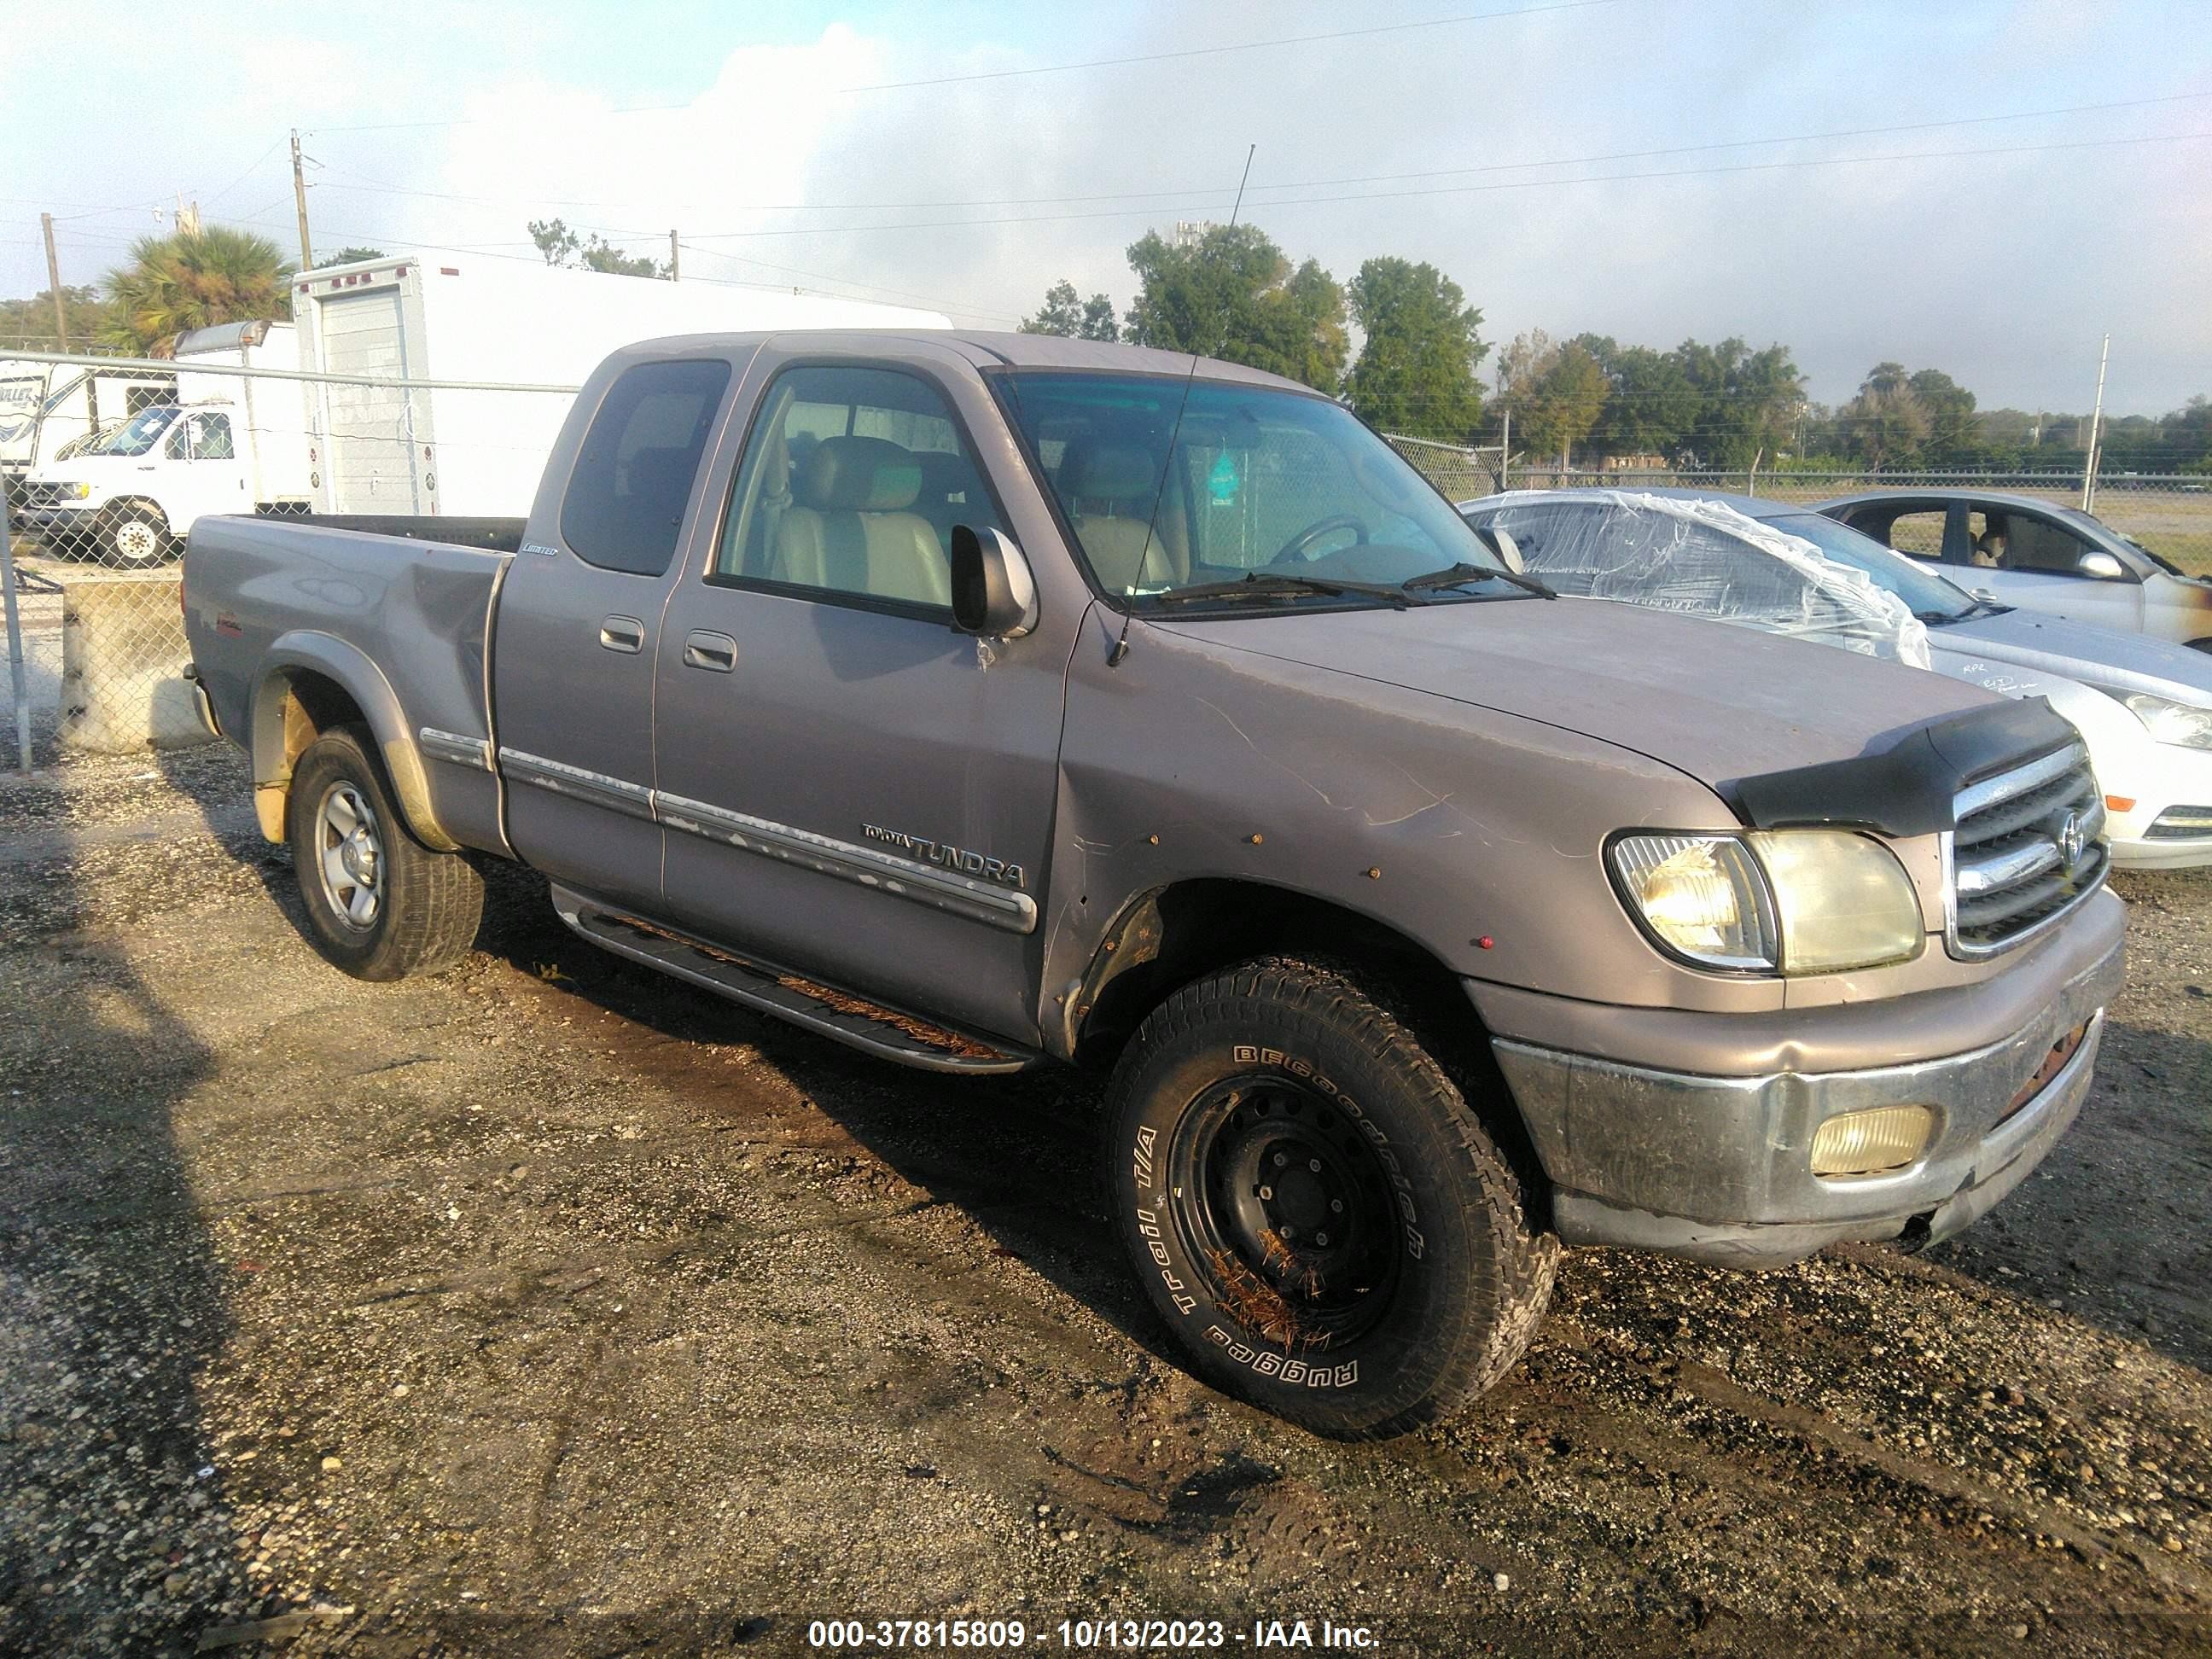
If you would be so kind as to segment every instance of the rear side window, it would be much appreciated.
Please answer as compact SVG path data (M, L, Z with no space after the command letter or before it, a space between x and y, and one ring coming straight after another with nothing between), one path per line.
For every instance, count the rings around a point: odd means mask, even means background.
M580 558L603 568L650 576L665 574L675 550L686 505L731 372L727 362L710 359L647 363L628 369L617 380L589 427L564 494L560 520L562 538Z

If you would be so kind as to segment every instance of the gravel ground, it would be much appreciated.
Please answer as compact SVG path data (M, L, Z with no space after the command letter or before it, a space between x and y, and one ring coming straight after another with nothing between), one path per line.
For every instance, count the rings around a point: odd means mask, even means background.
M372 988L324 967L295 930L288 857L255 836L237 757L210 749L150 761L85 761L0 791L0 1653L586 1654L805 1651L811 1618L1018 1618L1055 1644L1063 1617L1220 1619L1231 1650L1261 1620L1366 1626L1385 1652L1961 1652L2212 1651L2212 1320L2203 1206L2212 1159L2212 878L2123 878L2133 909L2131 971L2085 1118L2039 1175L1974 1231L1918 1259L1864 1247L1753 1278L1595 1251L1570 1255L1552 1318L1510 1380L1458 1421L1379 1448L1322 1443L1208 1392L1182 1373L1125 1271L1095 1191L1097 1086L1069 1074L968 1082L898 1072L597 954L560 928L529 877L502 874L477 957L443 980Z

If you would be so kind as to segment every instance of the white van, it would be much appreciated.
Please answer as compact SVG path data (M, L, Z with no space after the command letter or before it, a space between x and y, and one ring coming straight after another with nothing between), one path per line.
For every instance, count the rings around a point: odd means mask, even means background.
M26 485L21 517L54 551L125 567L151 565L173 555L198 517L210 514L306 511L310 504L308 440L298 382L193 372L208 365L294 369L298 362L295 331L289 324L252 320L191 331L176 341L177 381L171 399L146 407L104 439L37 468Z
M0 362L0 474L10 509L21 506L27 477L66 447L133 416L153 404L174 402L177 395L174 376L158 372L10 360Z

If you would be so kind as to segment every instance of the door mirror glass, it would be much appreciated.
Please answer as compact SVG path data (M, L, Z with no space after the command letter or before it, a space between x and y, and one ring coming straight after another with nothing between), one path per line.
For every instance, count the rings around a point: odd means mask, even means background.
M2120 561L2110 552L2093 549L2081 553L2076 568L2081 575L2102 580L2125 580L2126 573Z
M986 637L1015 639L1034 629L1039 609L1030 568L1018 547L1000 530L959 524L951 532L951 589L955 625L959 631Z

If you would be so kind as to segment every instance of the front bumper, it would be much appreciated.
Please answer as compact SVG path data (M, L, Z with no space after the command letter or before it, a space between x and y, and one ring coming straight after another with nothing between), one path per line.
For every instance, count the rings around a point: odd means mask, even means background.
M95 530L100 510L95 507L52 504L34 505L26 503L17 508L15 517L18 522L44 532L72 533Z
M2106 1010L2123 983L2122 952L2116 939L2085 966L2078 964L2031 1018L2005 1036L1965 1051L1871 1068L1828 1071L1785 1069L1731 1077L1649 1068L1505 1037L1493 1038L1494 1050L1553 1186L1553 1223L1565 1243L1630 1245L1744 1268L1780 1266L1839 1240L1938 1239L1969 1224L2023 1180L2070 1126L2088 1090ZM1823 1178L1811 1173L1808 1151L1820 1122L1839 1113L1895 1103L1932 1107L1937 1121L1921 1158L1905 1170L1875 1176ZM2007 1115L2007 1109L2063 1040L2081 1027L2080 1043L2030 1100ZM1816 1028L1829 1011L1808 1010L1797 1018Z
M2114 866L2122 868L2151 869L2196 867L2212 864L2212 834L2190 834L2182 829L2182 821L2199 822L2212 805L2212 751L2160 742L2142 744L2142 763L2124 768L2122 776L2100 781L2107 792L2107 832ZM2115 798L2128 800L2126 807L2114 807Z

